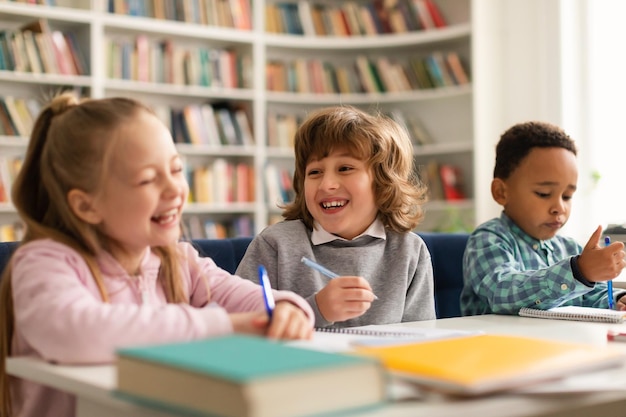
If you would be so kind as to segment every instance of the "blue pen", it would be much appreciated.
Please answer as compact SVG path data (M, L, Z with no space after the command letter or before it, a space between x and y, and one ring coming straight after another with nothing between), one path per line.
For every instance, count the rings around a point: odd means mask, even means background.
M614 305L613 294L613 284L612 280L608 280L607 283L608 297L608 301L609 309L613 309ZM605 246L609 246L611 244L611 240L609 236L605 236Z
M270 282L267 273L266 269L263 265L259 265L258 272L259 270L259 279L262 289L266 310L268 315L271 319L275 307L275 303Z
M305 264L307 266L315 270L330 278L336 278L340 276L338 274L331 271L319 264L315 262L310 259L303 256L300 261ZM374 293L374 298L378 300L378 298Z
M330 278L335 278L339 277L339 275L333 272L313 261L303 256L300 261L309 267L316 270L326 276Z

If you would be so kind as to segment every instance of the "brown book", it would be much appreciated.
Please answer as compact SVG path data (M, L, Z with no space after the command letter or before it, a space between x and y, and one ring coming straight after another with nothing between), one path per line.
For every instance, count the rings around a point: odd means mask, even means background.
M22 31L22 35L26 52L26 58L29 64L28 67L32 73L39 74L44 72L37 45L34 37L34 33L29 30Z
M34 73L55 73L51 70L57 66L50 61L55 59L49 55L53 55L53 50L51 36L51 32L47 19L38 19L20 27L24 37L28 58L31 63L31 71Z
M4 101L8 114L10 118L15 129L17 135L26 137L30 133L27 127L23 121L22 121L20 113L17 108L15 98L12 96L5 96Z
M0 98L0 122L2 126L3 134L10 136L17 136L17 129L12 122L8 109L4 100L4 98Z
M429 200L432 201L444 200L445 198L444 192L439 170L439 164L436 160L432 160L427 163L426 169L426 175L425 182L427 183L429 191Z
M327 34L324 22L323 13L324 13L323 9L319 6L311 6L311 16L316 35L319 36L326 36Z
M461 85L468 84L469 80L458 55L456 52L449 52L446 56L446 62L454 78L457 85Z
M41 62L42 63L44 72L50 74L56 74L60 73L57 63L55 53L52 44L50 34L34 33L33 36L38 49Z
M359 20L359 12L358 5L353 1L347 1L341 6L344 17L345 16L346 20L351 36L356 36L361 35L364 33Z

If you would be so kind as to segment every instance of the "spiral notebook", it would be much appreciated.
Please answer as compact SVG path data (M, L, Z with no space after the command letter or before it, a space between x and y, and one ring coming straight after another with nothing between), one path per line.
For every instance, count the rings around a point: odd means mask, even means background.
M406 328L404 329L379 326L364 326L360 327L338 328L316 328L315 331L329 333L336 333L365 336L401 338L407 337L412 338L417 338L428 335L432 335L432 329L422 330L424 329L415 329L411 330ZM448 330L441 332L444 334L449 334Z
M398 325L369 325L365 326L342 328L316 328L315 334L312 341L307 341L305 347L323 350L340 352L353 350L355 346L379 346L435 340L483 334L479 331L459 330L436 328L418 327Z
M562 307L557 307L546 310L542 310L531 308L522 308L519 312L519 316L537 318L582 321L591 322L614 323L622 323L626 315L626 312L599 308L572 306L564 306Z

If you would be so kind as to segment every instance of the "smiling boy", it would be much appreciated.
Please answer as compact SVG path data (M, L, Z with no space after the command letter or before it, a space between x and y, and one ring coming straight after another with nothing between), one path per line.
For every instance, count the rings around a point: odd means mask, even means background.
M255 237L238 267L237 275L256 281L259 263L265 265L273 289L289 289L305 298L315 312L316 326L337 328L435 319L433 274L430 255L424 241L412 231L420 222L423 216L422 206L427 190L415 177L412 145L408 133L392 120L380 114L370 114L350 106L337 106L313 111L297 130L295 137L294 201L284 206L283 221L268 227ZM330 279L299 262L303 256L318 262L340 276Z
M569 305L604 308L608 306L606 281L614 279L626 265L622 242L615 242L606 248L600 245L602 229L599 225L583 248L571 238L556 235L569 219L572 206L572 198L577 188L578 173L576 160L577 150L571 138L557 126L540 122L527 122L515 125L502 134L496 149L496 160L491 188L492 196L503 209L501 215L480 225L470 236L464 255L463 270L465 284L461 296L461 310L464 315L487 314L517 314L522 307L532 307L545 310L553 307ZM617 309L624 310L626 305L616 299ZM617 293L616 298L621 297L625 293Z

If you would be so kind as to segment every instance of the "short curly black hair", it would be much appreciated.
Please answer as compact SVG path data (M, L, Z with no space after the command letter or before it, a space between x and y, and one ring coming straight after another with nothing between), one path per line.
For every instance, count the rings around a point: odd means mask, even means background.
M507 179L529 153L532 149L537 147L544 148L554 147L563 148L570 151L577 156L577 150L574 141L559 127L545 122L531 121L517 124L511 127L502 134L496 148L496 159L494 171L494 178Z

